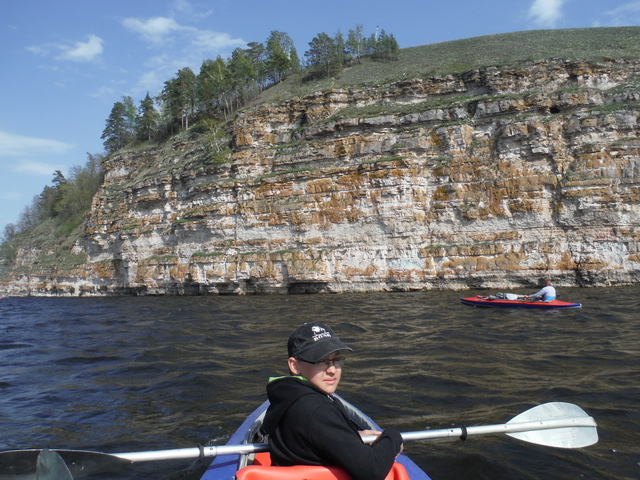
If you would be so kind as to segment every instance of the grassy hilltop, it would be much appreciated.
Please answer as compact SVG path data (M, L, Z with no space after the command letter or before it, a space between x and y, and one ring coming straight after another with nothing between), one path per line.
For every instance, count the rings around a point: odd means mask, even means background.
M278 102L292 97L333 88L346 88L385 84L409 78L423 78L454 73L460 73L482 67L516 65L523 62L544 59L599 61L610 59L640 59L640 27L613 27L609 28L598 28L526 31L491 35L438 43L401 49L399 59L391 62L375 61L367 58L339 73L336 77L312 82L301 82L301 75L295 75L267 90L260 97L258 102Z

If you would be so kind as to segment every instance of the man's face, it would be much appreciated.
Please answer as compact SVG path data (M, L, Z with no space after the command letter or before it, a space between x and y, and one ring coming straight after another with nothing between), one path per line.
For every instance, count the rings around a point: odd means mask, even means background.
M327 368L323 366L316 366L316 364L308 363L302 360L291 357L289 359L289 369L296 375L300 375L304 377L311 383L319 388L327 394L331 394L335 393L341 378L342 371L342 367L335 362L331 362ZM321 361L316 363L338 359L341 355L339 351L330 354Z

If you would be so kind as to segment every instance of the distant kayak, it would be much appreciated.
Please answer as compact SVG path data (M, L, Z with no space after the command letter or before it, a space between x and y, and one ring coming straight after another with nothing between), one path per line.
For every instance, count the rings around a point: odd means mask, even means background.
M546 309L580 308L582 304L567 302L557 300L547 301L535 301L524 299L516 295L506 294L510 297L504 296L502 299L497 296L478 296L466 298L461 298L461 302L466 305L482 307L515 308Z

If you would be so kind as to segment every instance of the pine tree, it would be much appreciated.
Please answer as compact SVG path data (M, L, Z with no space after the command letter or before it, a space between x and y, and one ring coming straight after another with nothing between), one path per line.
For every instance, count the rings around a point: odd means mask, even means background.
M393 34L386 35L385 30L381 30L379 37L375 43L373 57L379 59L390 61L393 60L397 60L399 52L399 46Z
M231 87L234 92L236 103L238 108L249 99L252 85L255 85L257 75L250 58L246 54L245 50L238 48L232 52L232 56L228 62L228 68L230 73L231 83Z
M146 97L140 102L138 109L138 115L136 124L137 136L140 140L144 140L151 141L153 132L156 127L157 117L157 111L154 106L154 101L147 91Z
M280 82L285 76L294 72L299 68L299 59L292 40L286 33L277 31L272 31L266 43L266 63L267 76L274 83Z
M187 129L189 128L189 118L195 113L196 97L196 76L190 68L186 67L177 72L176 77L170 80L165 82L165 86L161 94L166 107L173 120L179 122L181 127Z
M319 76L329 76L334 68L336 57L336 44L335 40L325 33L320 33L309 42L310 49L305 53L305 57L307 57L309 65Z
M125 145L127 131L126 110L124 103L120 102L116 102L113 107L109 116L106 122L106 126L101 137L105 142L103 143L107 152L115 152Z
M245 51L253 66L256 76L257 86L261 92L266 87L266 80L267 74L265 66L266 56L266 50L264 44L257 42L250 42L247 46L249 47Z

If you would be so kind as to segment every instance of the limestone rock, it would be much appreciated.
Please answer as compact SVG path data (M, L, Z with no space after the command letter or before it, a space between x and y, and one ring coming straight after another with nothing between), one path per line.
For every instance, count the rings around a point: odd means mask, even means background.
M19 267L5 289L9 293L84 295L123 294L218 294L327 292L525 287L534 287L542 277L551 276L557 285L610 285L636 283L640 277L640 95L632 81L640 69L639 62L600 63L540 61L514 67L491 67L456 75L408 80L376 88L332 90L240 112L230 125L233 153L227 163L209 161L202 144L182 138L165 145L114 154L105 161L106 178L86 219L85 237L73 248L87 257L86 263L74 269L42 270L38 276L19 277ZM34 253L22 251L17 264L28 262Z

